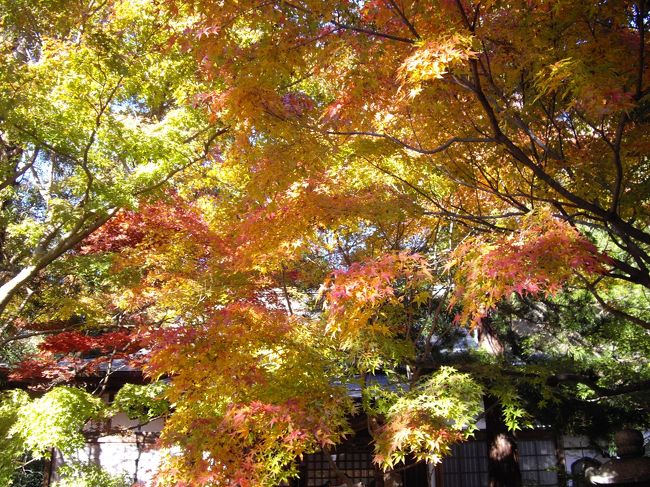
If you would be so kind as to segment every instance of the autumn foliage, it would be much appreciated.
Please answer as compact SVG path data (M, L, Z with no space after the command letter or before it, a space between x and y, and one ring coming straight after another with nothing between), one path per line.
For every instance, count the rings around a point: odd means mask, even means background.
M460 304L462 311L456 318L461 323L468 321L477 322L500 302L515 293L522 295L556 295L566 283L576 280L580 275L590 276L604 274L611 259L598 251L596 247L561 219L548 214L527 216L516 231L508 234L491 236L486 239L479 237L471 237L457 247L447 265L448 271L453 269L457 284L450 305Z
M297 476L297 461L312 452L327 452L353 434L350 418L363 414L374 443L376 464L388 472L413 459L434 464L473 431L484 393L498 398L511 425L525 415L514 376L551 402L558 397L538 391L549 382L546 370L517 368L530 356L514 359L515 345L488 365L484 356L453 369L436 347L465 328L485 334L492 320L515 309L518 320L528 320L526 305L554 311L553 301L588 295L590 309L637 328L626 337L650 328L650 231L647 2L412 0L220 2L202 0L114 1L63 16L60 1L25 16L1 0L0 23L8 34L0 40L0 55L7 69L0 79L0 197L0 307L3 343L36 340L15 362L12 378L52 385L109 373L116 359L142 370L152 382L164 380L165 426L160 443L169 449L156 480L161 485L270 486ZM376 374L388 378L385 387L373 382ZM360 390L358 401L349 397L352 386Z

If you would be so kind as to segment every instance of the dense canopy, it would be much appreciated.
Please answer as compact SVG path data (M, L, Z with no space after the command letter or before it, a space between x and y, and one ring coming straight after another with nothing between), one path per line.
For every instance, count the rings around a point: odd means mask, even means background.
M377 463L389 476L403 461L439 462L453 444L473 434L479 416L493 411L510 430L522 429L537 419L560 429L604 436L623 424L648 426L650 379L650 174L648 1L297 0L293 1L135 0L0 0L0 354L15 380L31 381L41 390L38 399L19 391L6 392L0 404L0 478L8 480L23 460L79 447L83 422L123 410L143 421L165 417L161 443L168 453L156 478L160 485L270 486L297 476L297 461L309 452L328 451L353 433L350 418L366 416ZM151 384L124 388L109 407L96 398L118 361L144 371ZM51 401L60 417L43 419L37 401ZM58 425L46 439L31 427L49 421ZM471 333L478 337L478 349L458 345ZM361 399L349 397L351 383L361 388ZM379 387L375 375L386 376L389 387Z

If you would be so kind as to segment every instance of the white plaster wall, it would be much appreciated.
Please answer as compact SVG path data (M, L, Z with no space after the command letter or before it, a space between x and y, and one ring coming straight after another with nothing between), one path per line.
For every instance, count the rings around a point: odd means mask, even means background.
M63 458L60 454L55 455L53 474L51 482L58 481L57 468L67 461L92 462L99 465L109 473L118 475L127 474L132 480L140 482L146 486L150 486L160 463L161 451L154 447L151 443L147 444L135 438L127 438L123 436L107 436L88 443L85 448L78 451L70 457Z
M89 440L85 447L69 457L63 458L60 453L56 453L53 457L51 484L60 479L57 473L58 468L67 461L92 462L100 466L109 473L117 475L127 474L130 478L145 486L150 486L160 463L162 451L154 444L163 426L163 419L158 419L143 425L138 420L130 420L123 412L113 416L108 423L88 424L85 430L89 436ZM114 434L102 434L101 431L108 431Z

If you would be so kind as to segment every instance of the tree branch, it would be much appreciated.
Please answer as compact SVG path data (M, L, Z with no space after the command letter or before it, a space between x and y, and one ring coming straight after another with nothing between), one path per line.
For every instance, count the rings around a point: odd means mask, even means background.
M387 39L410 44L415 44L415 40L376 31L372 29L361 27L354 26L347 24L342 23L332 19L326 22L332 24L340 29L347 30L367 34L374 37L386 38Z
M409 21L404 12L399 6L395 0L387 0L387 3L393 7L393 8L398 14L402 21L407 27L412 34L418 39L420 39L420 36L412 22Z
M480 138L470 137L466 138L462 137L453 137L437 147L430 149L424 149L416 147L388 134L369 131L320 131L327 135L350 136L367 136L386 139L409 150L422 154L431 155L446 151L448 149L453 145L459 143L482 143L495 142L497 139L489 138Z

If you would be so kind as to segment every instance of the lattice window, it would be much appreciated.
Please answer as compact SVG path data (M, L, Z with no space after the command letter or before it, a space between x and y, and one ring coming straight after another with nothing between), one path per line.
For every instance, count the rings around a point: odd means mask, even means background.
M372 462L372 452L363 450L354 450L335 454L335 459L338 469L344 472L352 479L356 482L362 482L368 486L375 477L375 471ZM331 481L333 485L336 484L336 477L324 452L305 456L305 468L302 475L306 475L306 485L309 487L319 487L327 484L327 481Z
M452 454L444 460L441 467L442 471L442 483L444 487L488 487L488 472L487 449L485 442L481 441L475 441L456 444L452 446Z
M520 440L517 442L519 451L521 473L524 486L554 486L558 485L558 474L556 468L557 464L555 448L555 444L551 439L545 440Z
M452 445L452 455L444 460L441 467L442 487L488 487L488 471L487 448L484 441L473 441ZM519 452L520 466L524 486L545 486L549 487L558 485L558 474L556 468L556 458L554 441L550 439L518 439L517 443Z

